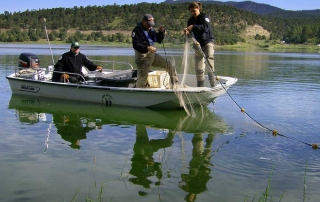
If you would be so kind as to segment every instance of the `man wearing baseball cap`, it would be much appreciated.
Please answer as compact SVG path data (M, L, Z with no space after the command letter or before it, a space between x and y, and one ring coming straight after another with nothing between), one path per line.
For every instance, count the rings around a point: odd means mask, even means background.
M170 76L171 87L174 88L178 87L178 79L175 68L173 60L164 57L155 52L157 51L155 44L157 43L161 44L164 38L165 34L165 30L161 24L157 33L152 26L155 26L154 17L150 14L144 14L142 21L137 23L137 26L133 29L132 34L132 42L135 54L135 62L137 66L137 79L136 88L143 88L147 87L147 80L149 71L151 66L163 68L167 70Z
M98 65L95 64L87 58L84 54L80 53L80 46L79 42L75 41L70 44L72 45L71 46L70 51L65 53L61 55L54 67L54 71L64 72L66 73L63 73L53 72L52 79L52 81L57 82L66 82L77 83L83 80L81 76L79 75L83 76L82 71L82 66L84 66L90 70L91 71L96 71L94 70L102 71L102 67ZM78 75L72 74L68 74L68 72L73 73L80 74Z
M80 46L79 42L77 42L75 41L71 43L71 48L80 48Z

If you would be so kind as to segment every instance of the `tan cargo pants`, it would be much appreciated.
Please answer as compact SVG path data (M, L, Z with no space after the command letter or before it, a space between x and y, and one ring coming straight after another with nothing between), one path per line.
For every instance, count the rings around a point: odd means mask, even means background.
M197 51L195 51L195 66L197 82L197 86L199 87L203 87L204 85L204 77L205 67L207 67L208 75L211 87L214 87L216 84L216 80L214 74L215 71L214 66L214 43L207 43L202 49L203 52L208 59L208 61L210 65L206 65L205 59L202 54Z
M169 73L171 85L176 85L178 82L177 74L176 71L174 61L168 58L166 58L156 53L149 53L151 52L145 53L141 53L135 50L135 62L137 66L137 80L136 87L139 88L143 88L147 87L147 80L149 71L151 66L156 67L164 68Z

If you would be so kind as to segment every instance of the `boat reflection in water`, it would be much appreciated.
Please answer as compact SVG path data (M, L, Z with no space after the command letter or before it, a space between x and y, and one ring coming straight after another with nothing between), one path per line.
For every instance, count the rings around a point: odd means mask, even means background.
M102 129L103 125L123 125L123 124L135 126L136 130L135 142L133 146L133 151L131 159L131 167L129 172L128 179L131 183L141 186L147 189L151 189L152 183L156 186L160 186L164 177L161 161L154 158L156 152L165 148L172 147L175 135L183 133L189 133L194 135L191 139L192 147L191 157L189 161L188 172L180 173L181 179L177 185L182 190L188 193L185 198L186 201L194 201L197 194L207 191L206 184L211 178L210 174L212 165L211 161L212 151L212 144L216 134L226 134L230 129L228 126L220 117L209 111L207 107L199 109L194 117L188 116L184 110L158 110L143 108L135 108L131 109L122 107L108 106L110 107L102 106L96 104L62 101L45 98L40 98L12 95L8 108L15 109L20 121L24 123L33 124L44 119L51 114L53 124L56 128L62 139L70 143L70 147L74 149L80 149L80 141L86 139L89 131ZM167 133L163 138L159 139L149 138L147 128L164 129ZM139 191L139 195L147 195L147 191ZM168 175L167 171L164 175Z

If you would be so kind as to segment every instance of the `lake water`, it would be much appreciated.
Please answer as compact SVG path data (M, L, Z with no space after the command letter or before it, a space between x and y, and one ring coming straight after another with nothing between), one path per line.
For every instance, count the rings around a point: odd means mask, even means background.
M243 201L258 201L269 185L269 201L283 201L287 202L319 201L320 163L320 150L314 150L310 145L315 143L320 144L320 57L319 53L307 53L224 51L216 50L215 65L217 74L236 77L240 80L229 89L228 93L218 98L196 117L190 117L182 110L171 111L116 107L103 107L99 105L16 96L12 96L8 82L5 76L11 74L17 66L19 53L30 52L37 54L43 67L52 64L51 55L48 45L22 45L0 44L0 111L2 115L0 121L1 134L0 149L0 201L84 201L88 198L95 201L220 201L228 202ZM131 48L124 48L100 46L82 46L80 50L91 59L100 60L124 60L134 64L134 54ZM69 49L69 45L52 45L53 58L56 62L60 55ZM169 50L165 52L168 57L175 57L177 66L181 65L183 50ZM274 136L266 128L278 131L280 135ZM248 115L241 113L239 106L244 109ZM159 47L159 53L164 54L164 50Z

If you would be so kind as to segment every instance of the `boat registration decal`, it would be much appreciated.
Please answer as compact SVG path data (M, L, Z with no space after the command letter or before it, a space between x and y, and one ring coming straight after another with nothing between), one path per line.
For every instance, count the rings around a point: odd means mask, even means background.
M26 91L35 93L39 92L40 88L38 87L31 86L25 85L21 85L20 90L22 91Z
M112 104L113 99L112 96L108 95L110 94L106 94L102 96L102 104L107 106L111 106Z

